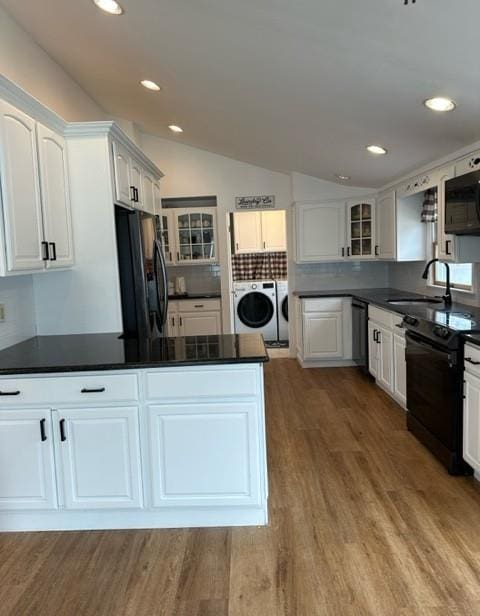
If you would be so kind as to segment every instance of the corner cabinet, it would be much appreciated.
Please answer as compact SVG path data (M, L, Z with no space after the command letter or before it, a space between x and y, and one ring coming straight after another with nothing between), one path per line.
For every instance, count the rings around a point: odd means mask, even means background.
M176 262L179 264L197 264L214 263L218 262L217 229L216 208L190 208L186 209L173 209L173 215L175 233L176 251Z
M373 259L376 258L375 232L375 200L371 199L351 201L347 203L347 256L357 260Z
M345 257L345 202L332 202L330 203L304 204L296 204L295 209L296 243L296 261L300 263L336 261L342 261Z
M73 266L74 260L67 159L65 142L63 138L6 102L0 100L0 172L4 254L1 265L1 274L26 273L43 271L47 269Z

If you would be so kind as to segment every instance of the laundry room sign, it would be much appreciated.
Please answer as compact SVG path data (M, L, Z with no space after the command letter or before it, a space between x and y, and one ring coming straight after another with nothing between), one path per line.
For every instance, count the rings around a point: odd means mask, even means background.
M236 197L235 202L235 206L237 210L265 209L271 209L275 208L275 195L261 195L257 196L252 196Z

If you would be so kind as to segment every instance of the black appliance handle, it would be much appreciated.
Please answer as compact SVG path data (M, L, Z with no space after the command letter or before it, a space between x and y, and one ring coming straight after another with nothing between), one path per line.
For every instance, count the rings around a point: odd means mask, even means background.
M473 365L480 365L480 361L473 360L471 357L464 357L465 361Z
M158 240L154 240L154 269L156 281L156 289L158 305L160 312L161 301L159 285L159 278L158 265L160 262L160 267L163 285L163 302L164 308L163 313L159 312L159 319L161 324L162 332L164 329L167 321L168 309L168 282L166 266L162 249Z

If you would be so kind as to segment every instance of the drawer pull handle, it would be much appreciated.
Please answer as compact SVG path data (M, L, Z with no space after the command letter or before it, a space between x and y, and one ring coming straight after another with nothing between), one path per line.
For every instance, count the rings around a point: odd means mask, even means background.
M65 419L61 419L59 423L60 433L60 437L62 442L66 441L65 424Z
M471 357L465 357L465 361L473 365L480 365L480 361L473 360Z
M91 388L93 389L87 388L82 388L81 393L101 393L105 392L106 387L102 387L100 388Z
M18 389L17 391L9 391L11 392L4 391L0 391L0 396L16 396L20 394L21 393Z
M205 306L202 304L198 304L200 305L194 305L195 308L202 308Z
M41 441L44 442L48 439L47 438L45 427L46 419L44 418L40 420L40 427Z
M404 328L403 324L399 323L401 324L395 324L396 327L400 329L404 329Z

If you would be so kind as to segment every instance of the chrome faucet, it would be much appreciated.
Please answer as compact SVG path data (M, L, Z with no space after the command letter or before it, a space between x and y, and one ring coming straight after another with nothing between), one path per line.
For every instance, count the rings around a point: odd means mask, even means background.
M429 269L432 264L436 262L443 263L446 268L446 291L442 298L444 301L446 306L451 306L452 302L452 298L450 282L450 268L448 263L440 261L438 258L436 258L429 261L426 265L422 278L424 279L428 279L428 275Z

